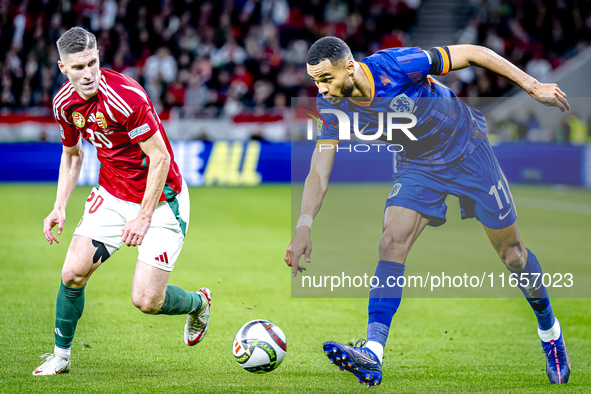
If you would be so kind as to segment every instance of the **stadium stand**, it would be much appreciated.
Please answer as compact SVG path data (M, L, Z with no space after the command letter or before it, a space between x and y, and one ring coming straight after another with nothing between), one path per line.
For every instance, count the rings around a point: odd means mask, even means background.
M66 79L55 65L58 58L55 41L69 27L77 25L87 28L97 36L103 66L129 75L142 83L165 120L171 109L176 119L213 118L225 119L248 114L284 114L292 97L313 97L317 91L305 72L306 52L313 41L325 35L335 35L346 40L358 59L382 48L415 45L426 47L459 43L485 45L541 80L588 44L591 34L591 3L579 1L549 0L508 1L464 0L315 0L290 4L285 0L227 0L220 2L188 0L171 0L147 2L136 0L25 0L18 5L7 0L0 1L0 115L10 115L15 123L19 116L51 116L51 99ZM478 68L470 68L445 76L443 81L462 97L500 97L513 87L507 81ZM43 130L32 139L45 140L48 134ZM522 139L524 132L510 134L511 139ZM193 129L189 138L197 138L200 133ZM16 140L3 133L2 140ZM557 139L568 140L564 131ZM223 139L238 136L224 133ZM275 139L287 138L278 134Z

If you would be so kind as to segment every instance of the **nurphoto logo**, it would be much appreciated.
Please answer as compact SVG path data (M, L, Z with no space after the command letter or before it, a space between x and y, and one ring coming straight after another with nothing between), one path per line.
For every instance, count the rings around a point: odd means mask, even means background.
M413 133L409 130L417 124L417 117L411 113L387 112L384 120L384 112L378 112L377 131L370 133L363 133L372 122L368 121L360 127L359 116L359 112L352 112L353 118L353 132L356 137L363 141L371 141L380 140L392 144L387 147L388 152L401 152L405 148L401 145L392 143L395 129L403 132L409 140L414 141L418 140ZM334 114L338 120L339 140L351 140L351 124L349 116L345 112L335 109L321 109L320 114ZM307 140L314 140L314 123L312 119L309 119L307 125ZM355 152L366 152L370 150L370 145L365 145L368 149L363 149L364 144L357 144ZM319 128L327 127L327 123L320 115L320 119L315 118ZM334 149L335 147L331 144L319 144L319 149ZM406 123L397 123L393 121L395 119L403 119L409 121ZM379 146L376 144L371 144L371 146L377 146L379 152ZM318 137L322 133L318 131ZM338 146L335 149L339 150Z

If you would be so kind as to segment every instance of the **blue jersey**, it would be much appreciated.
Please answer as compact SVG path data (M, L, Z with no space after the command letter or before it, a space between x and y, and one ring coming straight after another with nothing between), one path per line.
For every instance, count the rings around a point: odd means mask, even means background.
M353 112L359 112L358 129L364 134L375 134L378 130L378 112L392 112L413 113L417 119L417 125L408 130L416 137L418 141L411 141L407 135L399 130L394 131L392 140L386 142L403 145L404 150L398 154L397 165L434 170L446 169L460 162L470 155L486 137L486 121L481 112L466 105L447 87L429 76L433 53L440 57L436 62L442 66L435 74L442 75L449 70L450 61L448 53L440 48L430 54L417 47L413 48L395 48L383 50L361 60L360 64L369 80L371 89L371 101L363 102L350 98L336 105L318 95L317 100L317 110L337 109L347 114L353 127L354 123ZM318 136L318 145L329 143L336 145L339 139L338 119L335 114L320 113L324 121Z

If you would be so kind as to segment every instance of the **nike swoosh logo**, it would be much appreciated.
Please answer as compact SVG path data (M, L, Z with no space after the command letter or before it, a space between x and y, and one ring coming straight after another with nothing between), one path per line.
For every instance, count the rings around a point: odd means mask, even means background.
M360 134L361 133L368 127L369 123L369 122L360 130Z
M363 354L359 352L355 351L355 352L358 356L362 358L366 361L372 364L378 364L375 361L370 359Z
M500 220L502 220L511 212L512 208L513 207L511 207L508 212L504 215L500 214L499 217Z
M198 343L200 339L203 335L204 333L204 329L193 341L189 340L188 339L188 344L189 346L193 346L197 343Z

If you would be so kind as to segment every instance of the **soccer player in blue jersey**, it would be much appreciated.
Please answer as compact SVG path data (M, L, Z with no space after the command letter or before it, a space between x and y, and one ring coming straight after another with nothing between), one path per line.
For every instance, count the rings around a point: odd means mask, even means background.
M491 71L512 81L544 105L557 107L563 112L570 109L566 97L556 84L542 84L487 48L470 45L459 45L423 50L419 48L397 48L382 50L358 62L354 60L347 44L336 37L325 37L313 44L308 53L307 71L318 87L317 106L319 110L333 110L322 114L324 120L312 158L310 171L305 183L300 214L294 237L287 250L285 261L292 269L293 277L306 268L299 264L300 256L310 263L311 243L310 230L313 219L318 212L327 189L336 149L329 149L339 143L338 110L346 114L354 125L353 112L359 112L359 133L375 135L375 114L385 110L410 113L416 115L417 125L410 130L416 141L410 141L406 133L395 133L401 140L386 142L404 144L404 151L399 154L394 184L385 205L382 236L379 243L379 259L375 274L383 285L389 277L398 278L404 274L406 259L412 246L426 225L439 226L445 222L446 196L452 193L460 198L463 218L476 218L482 223L492 245L507 268L512 272L525 275L529 281L518 284L537 317L538 331L546 358L546 372L552 384L567 383L570 372L570 363L560 324L554 315L547 291L541 281L542 268L535 255L524 246L519 234L516 211L507 183L486 137L486 123L483 114L460 101L451 90L431 77L474 65ZM370 288L368 312L367 341L365 346L350 346L331 341L324 343L323 348L331 362L353 373L369 386L379 384L382 379L382 357L392 319L401 302L402 287ZM368 104L372 106L374 114L363 110Z

